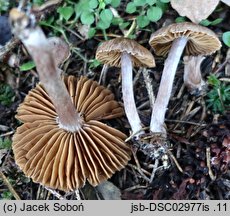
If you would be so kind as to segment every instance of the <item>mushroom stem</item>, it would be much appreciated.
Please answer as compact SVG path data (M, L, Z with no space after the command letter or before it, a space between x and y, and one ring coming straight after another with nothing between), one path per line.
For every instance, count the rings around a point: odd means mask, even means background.
M66 88L64 83L61 79L51 51L49 47L48 41L43 32L39 27L34 28L25 30L25 34L18 35L20 38L32 57L36 65L39 76L41 82L48 94L53 104L58 115L57 123L59 123L59 127L72 132L78 131L81 127L82 121L80 115L76 110L69 94Z
M182 37L175 39L173 43L167 58L165 62L163 71L159 88L155 103L152 110L152 113L150 125L150 131L154 133L162 133L166 135L166 131L164 127L164 123L165 115L170 97L172 89L174 79L177 67L182 54L188 40L186 37Z
M201 65L202 61L206 58L202 55L198 55L200 56L184 56L183 61L184 59L184 76L183 74L184 83L187 88L191 94L197 94L201 91L205 84L205 82L202 78L201 71Z
M121 63L122 83L122 90L124 105L125 112L128 120L130 124L132 131L132 133L136 135L138 138L138 135L142 128L142 126L138 113L135 102L133 88L133 81L132 64L132 60L130 56L127 52L123 52L121 56Z

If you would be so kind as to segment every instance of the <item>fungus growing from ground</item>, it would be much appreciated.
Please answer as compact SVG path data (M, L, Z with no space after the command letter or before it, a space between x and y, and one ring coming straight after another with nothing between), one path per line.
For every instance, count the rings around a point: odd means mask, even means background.
M209 55L213 53L221 47L221 44L214 32L207 28L193 23L186 22L173 24L162 28L152 34L149 43L153 48L156 55L162 55L164 56L168 54L168 56L165 62L160 84L158 92L155 103L153 107L152 112L150 127L150 131L154 133L161 133L166 135L166 131L164 127L164 123L165 115L167 108L172 89L173 83L174 78L179 61L182 54L185 48L185 55L191 55L195 56L200 55Z
M66 191L74 190L83 186L87 181L94 186L111 177L113 173L123 168L127 163L130 158L130 147L123 141L126 137L123 133L103 123L98 120L114 118L123 115L123 110L115 100L113 94L109 90L93 81L83 77L79 79L72 76L60 78L53 54L49 47L49 42L40 28L35 25L32 18L14 8L10 14L13 32L20 38L35 62L41 83L28 93L23 103L19 106L16 117L23 123L16 131L13 138L13 144L12 146L16 162L26 175L35 181L49 187Z
M98 48L96 52L96 59L100 60L103 63L112 66L121 67L122 81L122 93L124 105L125 112L133 133L137 137L142 128L142 124L140 120L136 106L134 97L133 84L133 78L132 67L155 67L155 61L153 55L145 48L139 44L135 41L127 38L116 38L111 40L103 42Z

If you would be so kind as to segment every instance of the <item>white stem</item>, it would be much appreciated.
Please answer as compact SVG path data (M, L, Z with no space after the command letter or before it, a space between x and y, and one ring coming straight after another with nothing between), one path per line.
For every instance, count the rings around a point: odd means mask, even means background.
M128 120L130 124L133 134L136 134L138 137L138 133L140 130L141 132L142 126L138 113L135 102L133 88L133 84L132 65L132 61L130 56L127 52L123 52L121 56L121 62L122 82L122 90L124 105L125 112Z
M69 94L58 72L58 70L53 57L52 51L50 50L48 41L43 32L39 27L35 27L37 28L26 29L18 35L26 47L33 59L36 65L40 80L48 94L54 105L56 111L58 115L58 122L60 127L68 131L74 132L81 128L81 119L79 114L76 110L73 104Z
M187 42L187 38L186 37L182 37L177 39L173 42L171 49L165 62L163 71L161 79L160 85L155 103L153 107L150 125L150 131L154 133L161 133L166 134L166 131L164 127L164 123L165 115L169 101L172 89L174 79L176 71L179 61Z
M205 84L204 80L202 79L201 70L201 64L205 57L201 55L197 56L184 56L183 61L184 59L184 75L183 77L185 86L186 86L191 94L197 93L202 90L202 89Z

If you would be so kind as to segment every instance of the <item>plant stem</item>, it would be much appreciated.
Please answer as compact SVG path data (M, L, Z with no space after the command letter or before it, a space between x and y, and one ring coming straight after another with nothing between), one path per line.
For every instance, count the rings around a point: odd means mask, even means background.
M77 113L69 94L66 88L64 83L58 73L52 53L49 47L48 41L43 32L39 27L32 29L27 29L26 36L22 33L21 38L19 34L19 36L29 52L33 59L36 65L42 85L43 85L53 103L56 111L58 115L58 122L60 127L68 131L74 132L81 128L81 119L79 113Z
M164 127L164 123L165 115L170 97L172 89L174 79L176 71L180 58L185 47L187 42L187 38L183 37L176 39L173 43L170 51L165 63L161 79L160 85L155 103L153 107L150 125L150 131L154 133L161 133L166 134L166 131Z
M133 134L137 134L138 137L138 132L140 132L142 128L142 126L138 113L135 102L133 88L132 61L130 56L127 52L123 52L121 56L121 63L122 83L122 90L124 105L125 112L128 120L130 124L132 131Z

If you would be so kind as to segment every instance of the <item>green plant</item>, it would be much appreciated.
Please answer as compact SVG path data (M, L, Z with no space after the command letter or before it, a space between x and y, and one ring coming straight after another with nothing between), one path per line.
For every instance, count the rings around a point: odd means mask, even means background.
M222 39L225 45L229 47L230 47L230 31L226 31L228 32L224 32L222 36Z
M6 12L8 10L10 5L10 1L8 0L0 0L0 12Z
M0 149L7 149L7 150L11 149L12 141L8 138L2 139L4 138L0 138Z
M103 31L107 29L112 25L120 25L122 19L114 16L113 9L120 5L120 0L88 0L90 1L81 0L77 2L66 0L64 5L59 7L57 11L59 15L58 19L54 19L53 16L46 20L41 22L41 24L52 28L56 31L60 33L67 39L66 35L66 31L74 28L77 22L88 27L88 38L92 38L99 29ZM62 29L64 25L66 29Z
M201 21L200 24L200 25L207 26L213 26L217 25L223 21L223 18L218 18L216 19L212 21L211 21L207 19Z
M0 102L2 105L9 106L11 105L14 99L15 94L13 90L9 85L4 83L0 83Z
M169 0L134 0L130 2L129 2L126 7L126 12L130 14L137 14L137 19L136 17L137 23L137 25L141 28L143 28L147 26L152 22L156 22L161 19L161 18L163 14L168 8L168 6Z
M230 85L226 85L226 84L221 82L215 75L210 75L208 78L208 82L211 88L207 95L207 107L211 109L215 113L223 113L230 108Z
M1 193L0 201L1 200L12 200L13 196L11 192L9 191L5 191Z
M19 67L20 71L27 71L32 69L36 67L34 61L29 61L23 64Z

